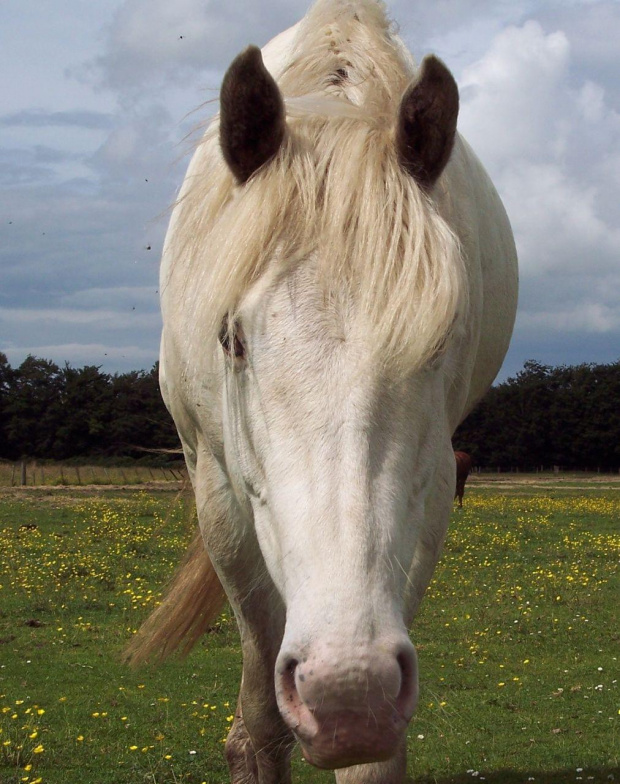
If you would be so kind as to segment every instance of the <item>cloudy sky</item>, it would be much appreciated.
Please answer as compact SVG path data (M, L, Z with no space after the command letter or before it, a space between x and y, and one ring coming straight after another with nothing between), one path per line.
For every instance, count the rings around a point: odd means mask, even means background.
M192 130L210 116L223 72L231 58L249 42L261 45L304 15L307 0L114 0L95 4L77 0L3 0L0 11L0 349L15 367L29 354L76 366L95 363L110 372L150 368L157 358L160 325L157 288L158 262L169 206L184 175ZM490 171L511 216L521 260L520 310L512 346L500 378L515 374L529 358L553 365L620 360L620 24L620 0L392 0L387 4L415 58L434 51L451 67L461 90L460 128Z

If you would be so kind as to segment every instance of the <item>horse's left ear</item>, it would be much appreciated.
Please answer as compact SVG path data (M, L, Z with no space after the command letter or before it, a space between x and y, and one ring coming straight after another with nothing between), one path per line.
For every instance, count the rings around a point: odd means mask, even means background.
M260 48L250 45L245 51L238 55L228 68L222 84L220 96L220 143L223 155L232 172L240 183L246 182L253 173L277 153L285 134L285 110L281 94L275 81L264 65Z
M396 146L401 165L424 189L430 189L435 183L449 160L454 144L459 104L458 86L448 68L436 56L428 56L422 62L418 78L407 88L401 101L396 132Z

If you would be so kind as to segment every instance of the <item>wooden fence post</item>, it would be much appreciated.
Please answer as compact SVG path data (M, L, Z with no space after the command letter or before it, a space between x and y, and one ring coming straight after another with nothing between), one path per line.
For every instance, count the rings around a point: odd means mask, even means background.
M26 487L27 483L27 465L25 460L21 460L21 485Z

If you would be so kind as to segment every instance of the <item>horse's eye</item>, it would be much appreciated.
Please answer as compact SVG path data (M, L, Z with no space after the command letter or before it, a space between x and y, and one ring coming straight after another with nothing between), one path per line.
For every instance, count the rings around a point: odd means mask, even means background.
M243 340L243 331L241 326L238 322L234 322L232 330L230 327L228 318L224 317L218 338L226 354L235 358L243 358L245 355L245 348Z

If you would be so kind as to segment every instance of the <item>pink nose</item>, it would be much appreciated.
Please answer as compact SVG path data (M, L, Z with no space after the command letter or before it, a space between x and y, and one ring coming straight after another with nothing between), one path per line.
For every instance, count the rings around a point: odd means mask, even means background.
M307 656L293 656L289 647L287 653L281 652L276 667L276 691L279 707L283 718L299 739L306 759L317 766L329 769L389 759L396 751L417 704L417 660L414 646L405 638L397 644L373 643L345 653L342 648L314 646Z

